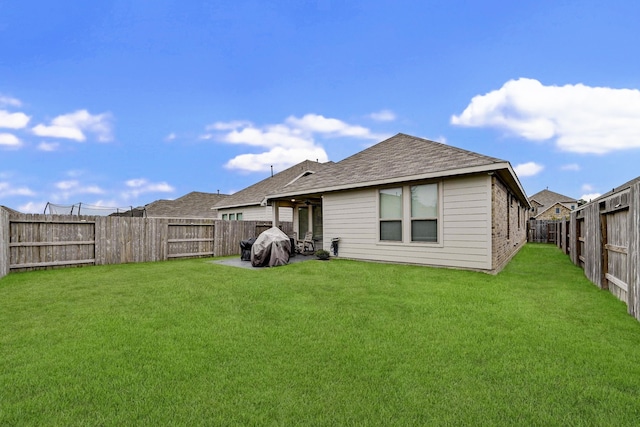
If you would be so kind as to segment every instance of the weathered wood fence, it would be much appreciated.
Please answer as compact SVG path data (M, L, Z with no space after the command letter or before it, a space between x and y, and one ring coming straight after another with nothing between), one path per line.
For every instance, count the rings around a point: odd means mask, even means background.
M640 321L640 181L630 186L587 205L571 214L570 230L575 230L570 242L571 248L570 254L572 261L583 268L587 277L600 288L607 289L627 304L629 313Z
M271 222L259 221L225 221L209 219L159 218L142 218L120 217L14 214L0 208L0 278L11 272L62 267L160 261L180 258L236 255L240 253L239 241L256 237L263 231L271 227ZM292 233L292 222L282 222L280 227L287 235Z
M560 221L554 220L529 220L527 223L527 241L534 243L556 243L557 223Z
M630 186L586 205L572 212L569 221L530 221L529 236L537 237L528 241L553 243L570 256L572 262L583 269L587 278L602 289L608 290L627 305L630 314L640 321L640 181Z

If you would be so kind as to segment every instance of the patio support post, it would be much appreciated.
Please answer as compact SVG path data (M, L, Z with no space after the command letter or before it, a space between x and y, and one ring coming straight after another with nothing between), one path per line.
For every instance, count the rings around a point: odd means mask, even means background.
M307 217L308 226L307 230L314 232L313 231L313 205L310 204L308 207L308 219Z
M272 226L277 227L280 221L279 220L279 202L274 200L272 203L272 214L273 222Z

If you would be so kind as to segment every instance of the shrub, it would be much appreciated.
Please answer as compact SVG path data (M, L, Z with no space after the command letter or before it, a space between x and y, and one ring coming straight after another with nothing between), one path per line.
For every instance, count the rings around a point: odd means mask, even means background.
M315 252L316 257L319 259L324 260L328 260L330 256L330 254L328 251L321 249Z

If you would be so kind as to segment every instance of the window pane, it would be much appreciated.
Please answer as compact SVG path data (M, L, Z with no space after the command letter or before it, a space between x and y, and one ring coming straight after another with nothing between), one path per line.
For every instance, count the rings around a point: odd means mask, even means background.
M427 242L437 242L437 220L412 220L412 226L411 235L412 241Z
M222 216L222 220L227 220L228 215L227 214L223 214Z
M380 221L380 240L397 241L402 241L402 225L401 221Z
M394 188L390 189L386 189L380 190L380 219L397 219L402 218L402 188Z
M237 213L237 220L242 220L242 218L243 214L241 213Z
M235 220L235 214L229 214L229 220Z
M434 218L438 216L438 208L437 204L438 200L437 184L429 184L427 185L419 185L411 187L411 214L412 218Z

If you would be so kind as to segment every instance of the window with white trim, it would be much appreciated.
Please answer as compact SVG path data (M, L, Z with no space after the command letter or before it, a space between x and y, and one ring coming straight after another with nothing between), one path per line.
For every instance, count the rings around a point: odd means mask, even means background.
M402 187L383 189L379 190L380 206L380 210L379 214L380 218L379 224L380 241L402 241L403 194Z
M438 238L437 233L438 201L438 191L437 184L426 184L411 186L411 242L437 242Z
M438 243L439 226L438 221L440 213L438 183L425 184L379 189L379 241L384 242L403 242Z

